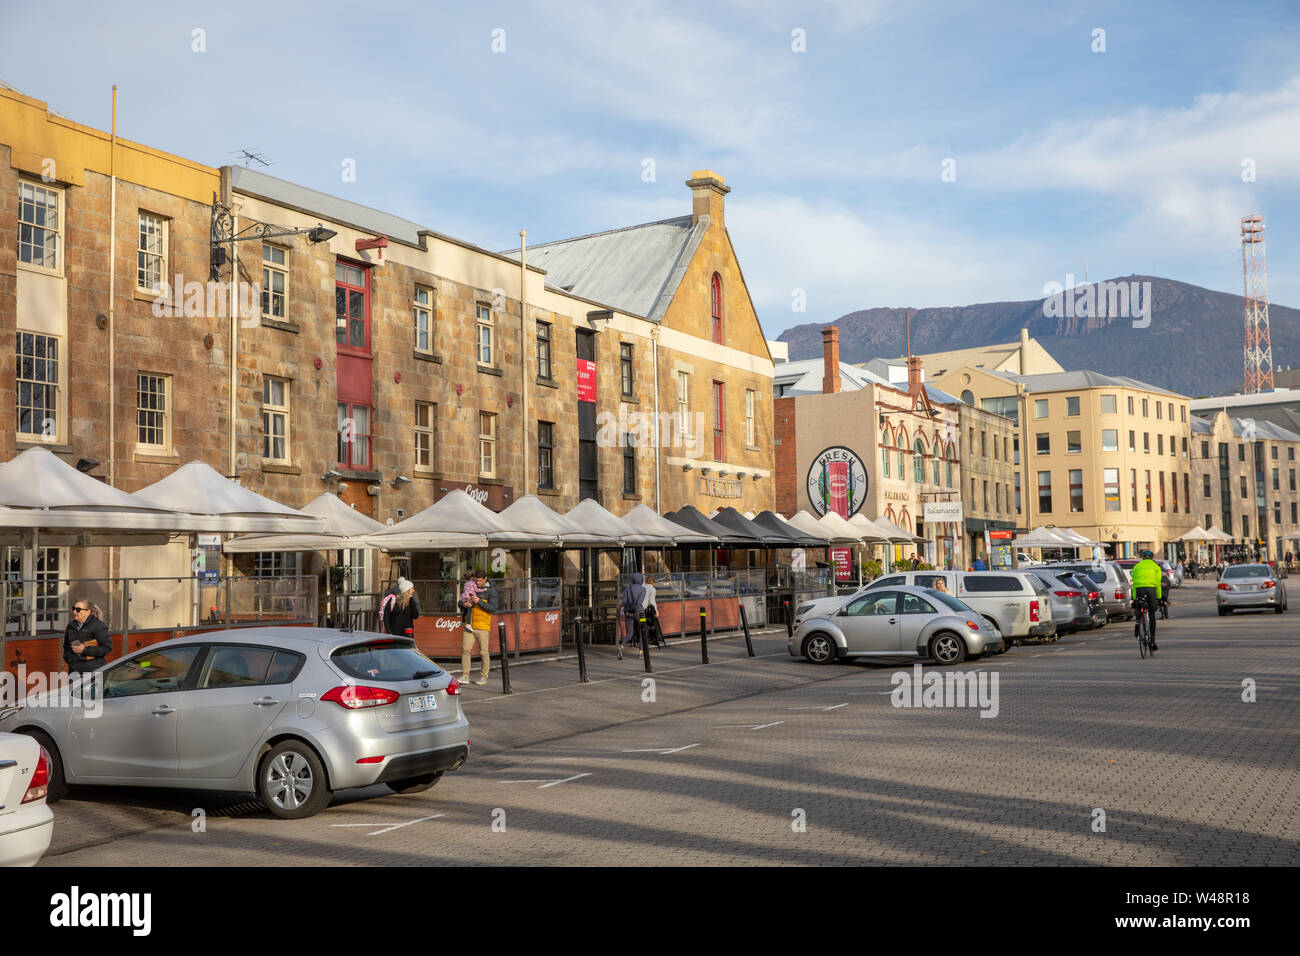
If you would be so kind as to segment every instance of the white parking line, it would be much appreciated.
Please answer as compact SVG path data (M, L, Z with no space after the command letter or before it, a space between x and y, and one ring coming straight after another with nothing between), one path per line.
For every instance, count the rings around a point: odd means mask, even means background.
M626 749L621 752L625 753L655 753L663 755L678 753L695 747L699 746L699 743L692 743L692 744L674 748L664 749L657 748L635 749Z
M417 823L445 816L443 812L403 823L398 824L386 825L374 822L365 823L331 824L332 828L347 828L380 826L384 828L365 834L369 836L379 835Z
M585 772L560 780L556 780L546 784L538 789L546 789L550 787L573 781L592 774L589 772Z
M773 721L775 722L757 725L715 725L715 729L742 728L752 730L759 730L785 723L785 721Z
M791 707L787 710L796 711L806 711L810 710L827 711L833 710L847 705L848 701L837 704L828 706L820 705L814 705Z

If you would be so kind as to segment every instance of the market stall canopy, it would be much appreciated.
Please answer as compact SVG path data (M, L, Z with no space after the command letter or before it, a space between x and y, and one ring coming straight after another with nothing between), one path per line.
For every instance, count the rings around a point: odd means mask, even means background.
M1056 529L1039 526L1028 533L1013 539L1013 544L1020 546L1032 548L1046 548L1079 547L1078 543L1070 540L1056 533Z
M836 543L855 544L862 544L862 532L850 525L844 518L833 512L829 512L818 519L818 524L828 532Z
M748 519L735 509L731 507L726 507L718 510L711 520L739 535L749 535L751 542L750 547L768 547L767 536L763 529L757 527ZM781 540L776 546L789 546L791 542L783 536Z
M676 545L710 545L717 544L717 539L713 535L690 530L659 515L645 504L640 504L623 516L622 520L643 533L659 535L668 538Z
M848 519L848 524L861 532L864 538L884 542L890 541L890 534L860 512Z
M763 511L752 519L756 526L770 532L773 537L783 537L793 542L792 547L824 547L828 542L823 532L815 535L803 531L787 522L772 511Z
M688 505L676 511L668 513L664 516L675 523L694 531L714 536L721 545L736 545L756 547L752 534L742 534L706 516L693 506Z
M805 535L819 539L818 546L825 546L836 540L835 536L827 529L819 523L818 519L805 510L800 510L784 521L789 525ZM853 540L857 540L856 536Z
M895 543L907 542L912 543L919 542L924 540L900 527L892 521L882 516L871 520L874 525L889 536L890 542Z
M664 535L643 532L605 509L593 499L586 498L564 515L571 524L607 536L616 541L621 540L623 546L634 547L673 544L672 540Z
M1212 541L1217 539L1209 533L1199 525L1198 525L1190 531L1179 537L1177 540L1194 542L1201 541Z
M288 507L245 488L222 475L206 463L194 461L182 466L169 475L136 493L139 497L184 514L188 523L187 530L213 532L293 532L322 533L326 527L323 519Z
M78 470L44 448L31 447L0 466L0 544L15 545L28 541L34 531L41 536L42 543L48 546L97 546L165 544L169 533L194 530L184 516L154 501L119 490Z
M1222 542L1231 542L1235 540L1232 536L1217 528L1207 529L1207 533L1211 534L1215 537L1212 539Z
M613 548L619 546L619 541L607 533L586 530L551 509L536 496L530 494L520 498L497 514L498 522L507 530L488 536L493 544L516 543L526 546L549 547L594 547Z
M302 513L322 518L325 522L325 531L317 533L292 532L280 534L245 535L223 541L223 550L227 553L243 553L273 551L308 551L366 547L372 546L361 540L362 536L385 529L384 525L343 502L336 493L324 493L302 508Z
M1091 540L1070 528L1058 528L1048 529L1053 531L1059 536L1079 547L1097 547L1104 546L1104 543Z
M502 531L496 514L473 499L463 490L457 489L450 492L434 504L403 521L367 535L364 540L366 544L389 552L427 550L482 549L489 547L488 535Z

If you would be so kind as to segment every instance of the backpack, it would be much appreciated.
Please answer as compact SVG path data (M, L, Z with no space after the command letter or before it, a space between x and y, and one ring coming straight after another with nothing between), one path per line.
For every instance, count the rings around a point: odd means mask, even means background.
M387 617L389 610L395 606L397 598L395 594L389 592L381 601L379 609L379 620L381 628L385 633L389 632L388 628Z

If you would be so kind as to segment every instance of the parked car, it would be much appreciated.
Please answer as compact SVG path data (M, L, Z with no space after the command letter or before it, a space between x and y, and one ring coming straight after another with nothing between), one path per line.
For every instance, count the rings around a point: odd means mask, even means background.
M1228 566L1224 571L1216 591L1218 614L1224 616L1239 608L1271 608L1279 615L1287 610L1287 595L1285 586L1278 578L1272 568L1265 564L1242 564Z
M905 585L932 587L936 581L943 580L949 593L977 611L999 631L1007 647L1019 640L1033 638L1054 638L1057 632L1047 586L1037 577L1025 570L1003 571L919 571L886 575L871 582L868 587L872 588Z
M275 817L309 817L327 806L334 791L383 783L398 793L417 793L435 785L445 771L459 769L468 757L469 726L461 708L458 682L417 650L411 638L317 628L270 627L214 632L161 642L100 668L102 689L89 680L75 686L73 699L100 707L68 707L36 696L0 715L0 729L33 737L50 754L50 801L77 784L150 786L252 792L262 799Z
M0 866L34 866L50 846L53 829L53 814L46 801L50 775L50 756L32 737L0 732Z
M1035 576L1047 586L1052 607L1052 618L1056 625L1058 635L1091 628L1093 624L1093 614L1087 596L1092 587L1083 585L1072 572L1048 566L1031 569L1025 572Z
M804 613L788 642L789 654L822 665L841 659L880 657L907 657L930 658L944 664L956 664L967 658L1001 650L1004 644L979 613L951 595L917 586L862 589L849 596L823 599L814 603L815 610Z
M1130 607L1130 581L1128 573L1117 562L1107 561L1099 562L1067 562L1055 563L1048 566L1076 572L1089 578L1098 589L1103 606L1106 611L1108 621L1115 621L1133 618L1133 613Z

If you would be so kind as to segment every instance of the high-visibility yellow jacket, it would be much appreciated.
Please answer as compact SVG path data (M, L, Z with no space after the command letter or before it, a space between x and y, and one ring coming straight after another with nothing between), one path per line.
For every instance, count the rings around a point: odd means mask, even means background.
M1157 599L1163 599L1163 570L1159 564L1151 559L1144 559L1134 566L1131 573L1131 598L1136 599L1136 589L1143 587L1152 587L1157 589Z

